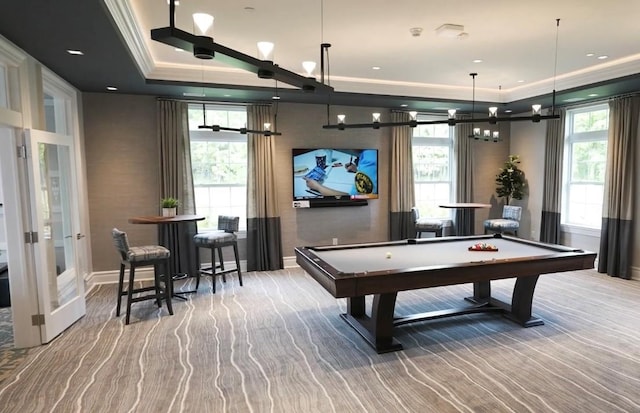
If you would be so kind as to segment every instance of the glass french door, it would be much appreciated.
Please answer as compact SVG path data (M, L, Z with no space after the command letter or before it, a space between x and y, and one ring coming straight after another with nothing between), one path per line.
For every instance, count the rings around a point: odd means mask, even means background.
M34 231L31 238L34 248L38 294L39 314L35 316L34 322L40 324L42 343L48 343L85 314L84 281L81 273L78 269L78 252L77 243L83 236L79 231L80 226L77 199L73 139L69 136L37 130L28 130L26 134L28 168L31 192L31 214Z

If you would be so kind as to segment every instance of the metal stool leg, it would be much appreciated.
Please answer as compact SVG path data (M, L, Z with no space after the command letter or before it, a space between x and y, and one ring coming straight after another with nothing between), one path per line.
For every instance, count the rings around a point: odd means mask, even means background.
M236 265L237 272L240 286L243 286L242 277L240 266L239 256L237 244L238 243L234 243L233 246L234 253Z
M121 303L121 299L123 294L124 274L125 266L122 262L120 265L119 281L118 286L118 300L116 310L116 317L120 317Z

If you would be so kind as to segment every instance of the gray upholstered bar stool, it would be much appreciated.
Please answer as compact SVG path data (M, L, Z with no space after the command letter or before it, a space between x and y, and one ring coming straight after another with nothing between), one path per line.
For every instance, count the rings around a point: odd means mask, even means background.
M497 219L488 219L484 221L484 228L485 234L490 232L495 233L513 233L517 238L522 211L522 207L516 206L504 205L503 210L502 217Z
M222 215L218 217L218 230L199 233L194 236L194 242L198 250L198 255L199 270L197 274L196 291L199 285L201 275L207 275L212 276L213 291L215 294L216 288L216 275L221 275L223 282L226 282L226 274L233 272L237 272L240 286L243 285L242 280L237 243L237 237L235 233L239 227L239 217L235 216L224 216ZM234 253L236 268L225 268L224 263L223 250L224 247L232 247ZM199 248L206 248L211 250L211 266L204 266L200 261ZM219 262L216 266L216 250Z
M173 316L172 301L172 284L169 263L170 251L164 247L157 245L151 245L136 247L130 247L126 233L114 227L112 234L114 245L119 253L121 258L118 289L118 299L116 311L116 316L120 317L121 301L122 296L127 295L126 319L125 324L130 324L131 303L154 299L159 307L161 307L162 300L165 300L169 314ZM154 282L152 286L134 288L136 267L154 266ZM126 292L124 290L124 273L127 266L129 267L129 279ZM142 294L153 290L153 294Z

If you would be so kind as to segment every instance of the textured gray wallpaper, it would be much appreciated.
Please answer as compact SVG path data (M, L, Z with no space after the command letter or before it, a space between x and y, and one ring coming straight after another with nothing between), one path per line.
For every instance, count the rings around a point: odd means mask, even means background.
M278 111L278 129L283 135L270 138L276 140L276 159L275 164L283 237L283 255L292 258L295 246L331 244L334 237L341 244L388 240L389 180L389 153L391 145L391 129L353 129L341 131L321 129L327 121L326 105L286 104L280 103ZM129 234L132 245L156 243L156 227L152 225L132 225L126 221L132 216L157 214L159 197L156 134L156 102L155 97L88 93L83 95L88 183L94 271L117 270L118 260L111 242L110 231L115 225ZM379 200L370 200L368 206L297 209L292 207L292 148L313 148L326 146L338 148L377 148L379 152ZM496 144L481 142L474 143L474 161L477 169L475 184L476 202L491 202L493 194L495 173L508 153L508 141ZM373 111L380 111L384 120L390 118L389 111L383 109L350 107L346 108L332 107L331 113L345 112L352 122L369 122ZM484 210L477 213L477 231L481 231L481 220L494 211ZM244 244L242 239L240 243L241 257L245 257Z

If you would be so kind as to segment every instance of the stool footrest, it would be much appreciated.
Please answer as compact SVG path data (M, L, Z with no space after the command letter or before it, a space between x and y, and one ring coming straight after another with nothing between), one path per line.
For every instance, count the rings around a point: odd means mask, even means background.
M150 286L148 287L144 287L131 290L132 294L142 293L144 292L151 291L155 291L155 286ZM128 290L122 292L121 295L124 296L128 295Z
M221 275L240 271L236 268L232 268L223 270L217 270L221 267L220 266L216 266L216 270L215 271L212 267L205 267L200 269L199 271L202 275L203 274L211 276L216 275Z

